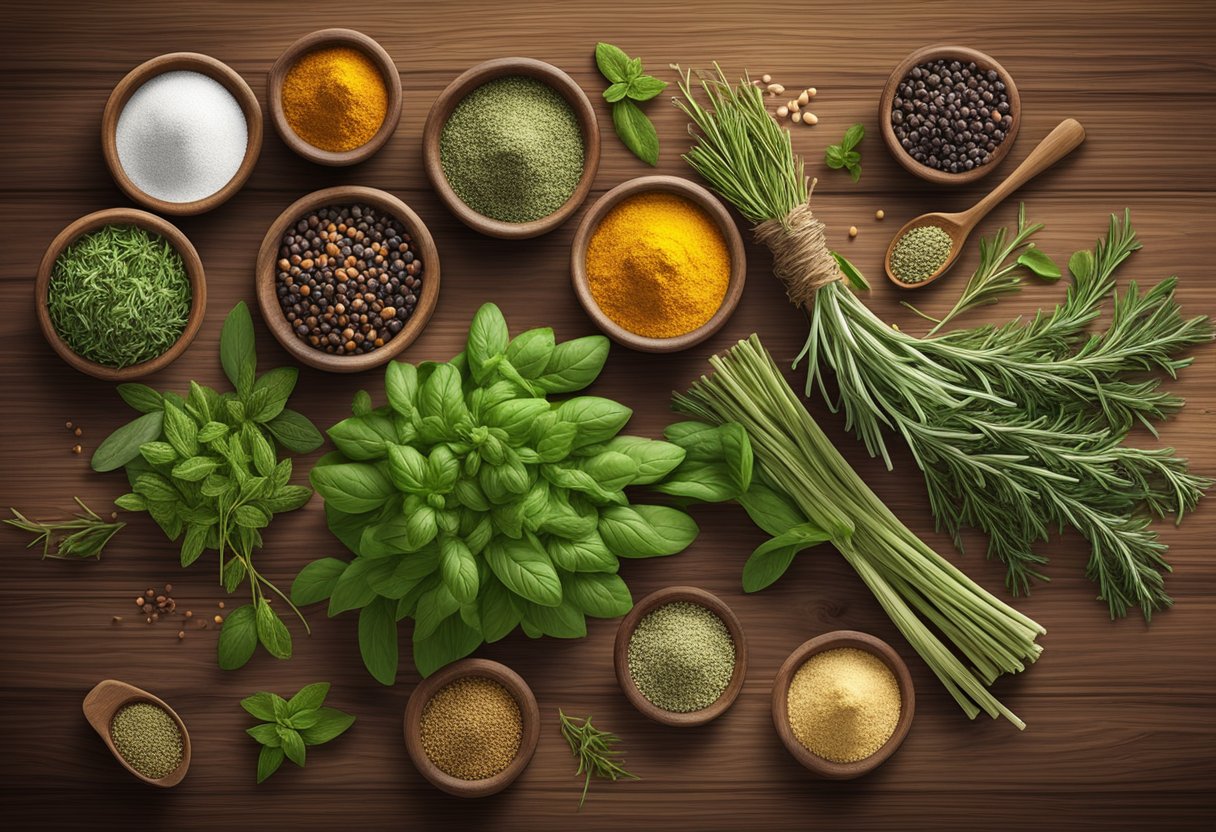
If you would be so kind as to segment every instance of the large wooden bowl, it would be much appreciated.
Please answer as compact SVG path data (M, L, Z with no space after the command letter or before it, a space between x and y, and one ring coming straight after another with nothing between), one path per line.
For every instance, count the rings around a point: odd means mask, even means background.
M262 142L262 112L256 96L241 76L224 63L207 55L189 52L176 52L155 57L132 69L115 87L105 105L101 127L101 138L104 158L112 177L125 194L135 202L157 213L182 216L199 214L212 210L225 202L241 189L251 174L259 156ZM183 70L204 74L219 82L238 102L246 120L248 140L245 155L235 174L223 188L202 199L190 202L169 202L150 196L135 185L127 175L119 159L116 142L116 131L119 118L130 97L146 82L163 73Z
M594 108L580 86L565 72L547 63L529 58L498 58L476 65L459 76L441 92L429 111L423 134L423 160L428 179L446 206L467 226L489 236L507 239L521 239L535 237L551 231L566 221L583 203L591 189L598 167L600 155L600 135ZM559 93L573 110L579 122L584 146L584 169L574 192L558 210L548 216L522 223L506 222L482 215L466 204L449 185L441 163L440 140L442 130L455 107L472 91L490 81L506 76L524 76L541 81Z
M81 707L88 722L100 736L114 757L135 777L145 783L156 787L167 788L177 785L186 776L191 760L191 744L189 734L184 723L175 711L159 698L141 689L116 680L103 680L86 695ZM111 732L111 723L114 715L121 707L138 702L145 702L161 708L170 716L177 726L182 738L182 760L174 771L159 779L149 778L132 767L123 757L115 745Z
M867 774L885 762L901 745L908 733L915 711L915 692L911 676L905 663L889 644L871 635L855 631L841 630L826 633L803 643L783 663L775 678L772 694L772 717L779 738L788 751L800 764L821 777L838 780L851 779ZM901 697L901 712L893 734L881 748L869 757L850 763L833 762L811 752L795 737L788 715L788 690L795 674L809 658L816 654L838 648L855 648L869 653L880 659L891 671L898 683Z
M702 342L720 330L734 311L741 299L746 279L746 258L744 244L735 223L726 209L709 191L697 184L675 176L651 175L628 180L609 191L594 204L581 220L571 247L571 274L573 287L580 304L599 329L619 344L638 351L660 353L681 351ZM586 255L592 237L605 216L622 201L639 193L665 192L686 198L707 212L716 224L725 239L731 263L727 288L720 307L706 323L691 332L668 338L653 338L634 333L619 325L605 314L596 302L589 285L586 267Z
M379 43L361 32L343 28L330 28L313 32L300 38L287 47L272 66L268 78L268 93L272 122L282 141L299 156L316 163L329 166L348 166L364 161L379 151L392 135L398 125L402 109L402 84L399 72L391 57ZM340 47L353 48L365 55L379 70L388 94L386 115L378 131L365 144L347 151L330 151L314 146L296 134L287 120L283 106L282 93L283 83L287 74L300 58L310 52L322 49Z
M404 720L404 736L410 759L421 774L436 787L449 794L464 798L480 798L500 792L512 783L526 768L535 752L539 740L540 722L539 708L532 690L518 674L504 665L490 660L473 658L458 661L443 668L421 682L411 695L406 708ZM514 697L519 707L522 723L522 736L516 757L508 767L494 777L473 781L460 779L443 772L430 760L421 744L421 716L426 705L435 694L449 683L464 677L484 677L499 683Z
M939 44L925 47L910 54L891 72L880 97L878 115L881 134L888 151L903 168L918 177L935 184L951 186L969 184L986 176L998 167L1011 150L1021 125L1021 104L1019 92L1011 74L991 56L972 48L953 45ZM890 120L893 102L900 82L915 66L927 62L946 58L975 63L982 71L995 70L1006 85L1012 123L1002 143L997 147L988 163L960 173L939 171L917 162L900 144Z
M99 379L116 382L128 381L152 374L168 366L185 351L200 329L205 315L207 291L203 266L197 251L181 231L164 219L144 211L131 208L115 208L96 212L77 219L61 231L48 246L40 263L35 282L35 311L42 334L57 354L75 369ZM75 353L59 335L52 323L47 304L49 287L55 263L64 249L81 236L111 224L132 225L165 238L181 256L191 287L191 310L185 327L178 339L166 352L150 360L122 368L111 367L85 358Z
M705 590L689 586L671 586L654 592L639 601L620 623L614 646L614 663L617 680L627 699L642 714L659 723L674 727L683 728L703 725L719 717L729 709L741 691L746 674L748 655L746 638L740 622L731 608L717 596ZM712 705L697 711L678 713L660 708L648 700L637 687L630 672L628 656L630 639L642 618L654 610L667 604L680 601L693 603L708 609L720 618L727 629L735 646L735 664L732 676L724 691Z
M257 300L266 324L280 345L301 363L324 371L344 373L359 372L385 364L404 350L418 337L426 326L437 304L440 284L440 267L437 249L431 234L419 216L403 202L385 191L361 186L336 186L307 194L286 208L269 227L258 254L255 273ZM276 292L276 263L282 237L286 229L310 211L328 206L354 203L368 204L397 218L412 237L416 252L423 265L423 289L413 313L400 332L383 346L366 353L347 355L329 354L310 345L296 334L282 311Z

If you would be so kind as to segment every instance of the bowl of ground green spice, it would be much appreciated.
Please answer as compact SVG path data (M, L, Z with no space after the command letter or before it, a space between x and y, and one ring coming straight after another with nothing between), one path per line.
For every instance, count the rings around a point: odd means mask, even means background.
M673 586L655 592L638 602L619 626L613 653L617 679L627 699L643 714L660 723L675 727L690 727L706 724L724 713L731 706L742 688L747 666L747 645L743 630L732 609L716 595L695 587Z
M782 665L773 684L772 707L774 726L783 744L801 765L827 779L852 779L866 774L885 762L899 747L909 731L915 709L915 694L911 676L902 658L887 643L871 635L855 631L832 631L801 644Z
M85 697L82 708L87 720L97 732L116 759L136 777L147 784L164 788L175 786L185 777L191 760L191 747L189 735L180 717L162 700L146 691L116 680L105 680L96 685Z
M459 797L474 798L492 795L508 787L527 767L538 745L540 712L533 691L521 677L505 665L485 659L467 659L450 664L423 680L411 695L405 711L404 736L410 759L421 774L440 790Z
M189 240L176 227L157 216L135 209L118 208L95 212L73 222L57 235L42 257L35 283L36 313L44 337L59 356L81 372L108 381L127 381L162 370L183 353L200 329L206 308L206 284L201 259Z
M499 238L518 239L539 236L561 225L579 208L589 192L599 163L600 141L594 106L571 76L549 64L528 58L501 58L480 63L456 78L438 97L428 115L423 134L423 150L426 173L440 198L461 221L478 232Z

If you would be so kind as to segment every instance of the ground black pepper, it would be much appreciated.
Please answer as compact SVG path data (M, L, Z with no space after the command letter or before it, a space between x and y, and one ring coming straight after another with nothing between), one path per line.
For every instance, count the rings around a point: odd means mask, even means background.
M331 354L362 354L384 345L400 332L416 308L424 283L423 263L413 250L413 240L399 220L369 205L357 204L322 208L301 218L283 234L277 265L276 290L281 308L297 336L315 348Z
M1013 121L1006 83L995 70L982 70L973 62L943 59L915 66L899 84L892 106L891 123L900 146L918 162L934 169L950 173L962 173L988 163L999 146L1005 139Z

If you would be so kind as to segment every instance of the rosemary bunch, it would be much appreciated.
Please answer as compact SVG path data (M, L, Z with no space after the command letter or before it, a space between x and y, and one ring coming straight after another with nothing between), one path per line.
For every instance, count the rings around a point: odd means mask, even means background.
M1173 376L1191 362L1178 353L1213 338L1207 318L1183 319L1175 299L1173 277L1144 292L1134 283L1117 293L1114 272L1138 246L1128 215L1112 218L1106 239L1069 260L1073 282L1063 303L1032 318L917 338L894 329L876 317L840 279L824 283L809 306L810 330L801 358L808 357L807 395L817 383L828 405L844 410L848 427L891 467L885 432L896 431L910 446L925 476L935 516L957 538L962 525L974 525L990 535L989 553L1007 562L1009 588L1020 593L1041 577L1044 558L1032 549L1054 527L1076 527L1092 544L1087 571L1115 617L1138 605L1146 617L1171 602L1163 587L1164 547L1149 526L1150 517L1173 513L1178 520L1193 507L1210 482L1187 472L1186 462L1169 450L1141 450L1123 444L1133 424L1151 425L1181 408L1182 400L1161 390L1153 372ZM788 135L765 111L762 95L747 80L732 86L720 70L698 82L709 108L696 103L691 75L683 74L677 105L697 127L694 145L682 158L753 223L782 222L807 198L803 163L790 151ZM947 318L1013 290L1005 261L1018 247L992 243L986 272L970 282L965 297ZM1113 298L1111 323L1099 332L1089 331L1106 299ZM833 397L823 383L824 370L832 370L840 391ZM848 263L841 263L847 277L857 273ZM1022 225L1013 240L1029 235Z
M58 521L31 521L15 508L10 508L13 518L3 520L7 524L34 534L34 538L26 548L42 544L43 558L51 557L63 559L99 559L105 547L115 534L125 526L124 522L106 520L87 507L77 496L75 501L83 511L70 520Z

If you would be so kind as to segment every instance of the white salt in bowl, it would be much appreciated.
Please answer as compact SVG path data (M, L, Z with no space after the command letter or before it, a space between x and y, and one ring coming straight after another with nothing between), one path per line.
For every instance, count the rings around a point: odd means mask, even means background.
M127 196L144 207L161 214L192 215L207 212L227 201L244 185L256 164L262 141L262 111L253 92L242 77L220 60L199 53L179 52L158 56L132 69L114 88L103 111L101 135L104 156L112 177ZM244 130L243 153L239 140Z

